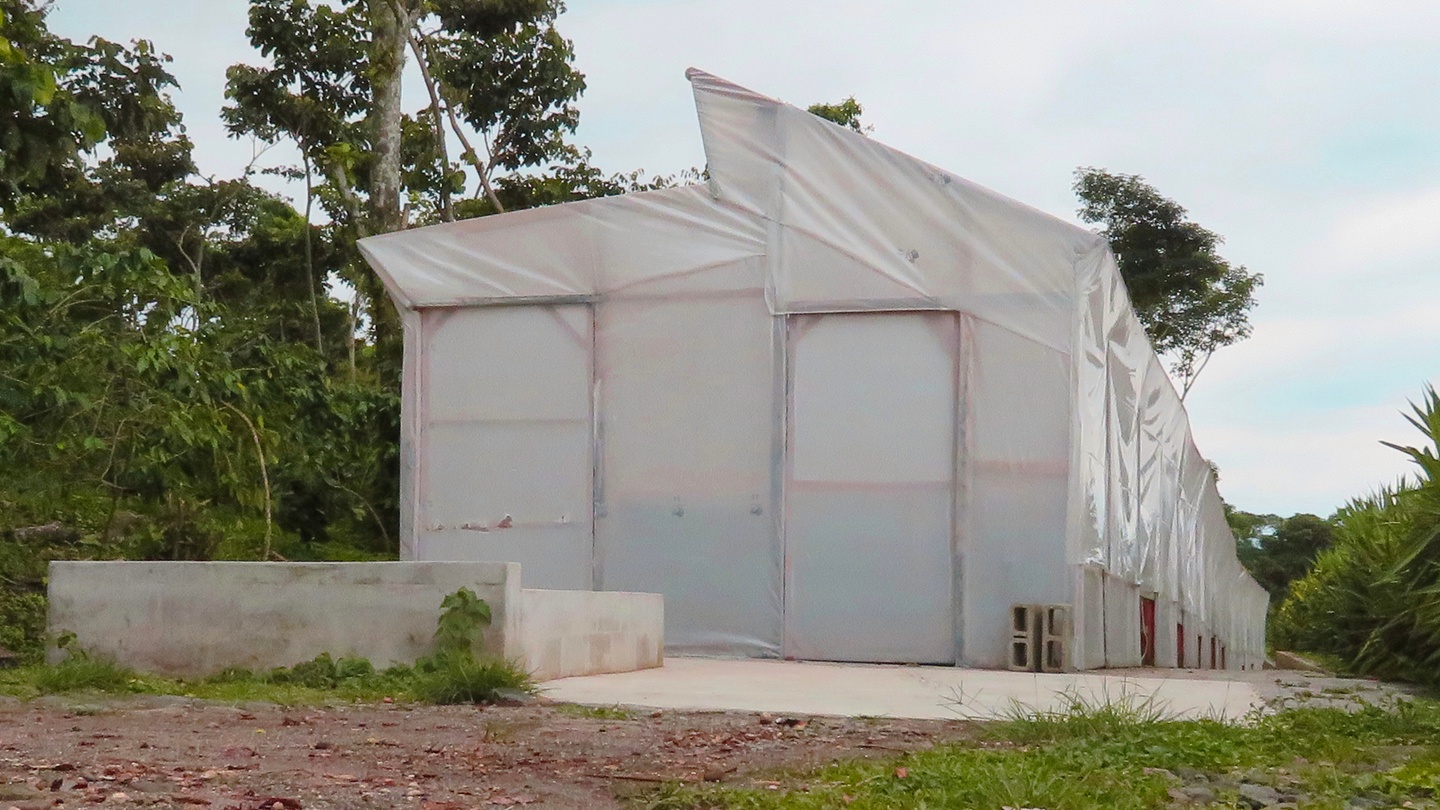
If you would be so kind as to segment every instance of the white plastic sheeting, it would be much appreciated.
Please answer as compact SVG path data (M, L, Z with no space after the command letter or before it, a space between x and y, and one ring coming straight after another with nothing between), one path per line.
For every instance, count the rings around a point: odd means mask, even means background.
M402 432L402 555L410 559L519 560L529 581L557 587L661 592L667 602L667 642L677 651L848 660L1004 664L1011 603L1063 603L1075 606L1074 662L1081 667L1140 664L1141 600L1156 600L1160 663L1172 664L1200 638L1219 638L1231 667L1253 665L1263 654L1266 595L1239 567L1208 464L1195 448L1179 398L1144 336L1104 239L787 105L692 70L710 183L574 203L372 237L360 245L401 311L407 333Z

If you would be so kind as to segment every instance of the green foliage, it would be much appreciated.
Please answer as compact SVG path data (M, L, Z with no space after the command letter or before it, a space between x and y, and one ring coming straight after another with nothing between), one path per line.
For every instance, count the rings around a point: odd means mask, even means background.
M87 49L51 34L44 24L44 9L22 0L0 1L0 207L8 208L23 194L44 191L64 183L65 176L75 170L81 155L96 146L107 129L100 110L79 95L70 80L89 61Z
M443 598L440 616L434 638L437 655L468 654L480 644L485 630L491 623L492 617L489 605L468 588L463 588Z
M38 658L37 641L42 638L45 631L47 604L43 593L16 592L7 588L0 591L0 647L21 655L24 660Z
M398 488L398 396L392 380L376 375L371 349L353 346L355 329L347 307L326 297L322 281L353 260L342 230L312 227L286 202L241 180L197 178L183 128L165 90L174 86L161 57L142 41L128 49L97 39L82 47L55 37L44 28L45 5L1 2L7 44L0 82L13 81L40 56L56 78L55 98L89 113L98 126L82 131L51 127L55 157L41 175L0 177L9 190L0 207L0 481L0 641L32 658L40 654L45 566L51 559L164 559L257 558L282 549L291 560L338 552L348 557L393 553ZM33 105L13 112L23 122L61 113ZM58 532L30 531L54 523Z
M1226 516L1236 540L1238 559L1258 582L1271 594L1273 605L1278 605L1288 593L1290 584L1306 575L1312 568L1318 554L1330 546L1333 541L1334 527L1329 521L1310 514L1298 514L1285 519L1275 515L1257 515L1236 510L1227 506Z
M836 104L815 103L809 106L807 112L859 133L865 134L871 131L872 127L862 125L861 118L864 107L852 96Z
M365 682L376 674L374 667L368 660L360 658L346 658L334 659L326 652L316 658L287 669L282 668L272 671L266 679L269 683L294 684L316 689L336 689L348 683Z
M1273 629L1278 643L1338 657L1355 671L1440 686L1440 460L1440 395L1429 387L1408 418L1428 442L1420 447L1386 444L1405 453L1420 469L1416 479L1351 502L1337 514L1334 544L1319 555L1312 572L1292 586L1289 598L1278 608Z
M558 713L578 718L599 720L618 721L634 720L635 713L619 705L609 706L588 706L576 704L560 704L554 707Z
M362 0L333 4L271 0L252 0L248 36L269 63L265 68L239 64L229 69L225 122L231 131L271 142L289 138L303 151L306 175L315 170L325 182L319 197L331 218L367 233L392 229L383 220L401 212L382 212L378 221L360 210L386 179L382 158L384 132L398 133L401 192L413 217L430 222L449 210L449 196L465 194L467 168L475 172L473 193L505 171L554 163L574 165L581 153L564 140L579 124L575 101L584 89L584 77L572 67L573 47L554 27L563 6L555 0L521 0L503 3L438 2L422 4L407 0L384 6ZM394 60L408 47L436 95L413 113L388 103L387 89L405 68ZM451 115L477 132L485 154L469 149L452 161L445 146ZM383 47L385 38L393 38L399 47ZM396 26L395 12L405 16Z
M46 564L55 559L392 559L398 548L399 331L385 293L354 247L370 194L382 182L380 124L398 115L403 201L415 222L433 221L462 209L473 215L668 185L673 179L604 175L568 142L584 78L571 67L572 48L554 29L562 6L553 0L496 3L254 0L248 34L265 63L231 68L225 122L234 134L298 143L304 166L275 171L308 182L305 212L250 183L250 171L231 179L200 176L171 93L177 85L150 43L70 42L47 30L48 4L0 0L0 643L34 660L42 650ZM441 94L405 110L380 103L404 66L395 59L410 38L410 65L423 58ZM477 128L486 153L446 156L442 136L451 114ZM359 294L355 308L330 297L326 282L348 282ZM384 16L397 10L410 17L399 26ZM329 215L313 225L312 202ZM497 193L482 195L481 173Z
M1100 225L1102 234L1110 241L1130 298L1156 352L1172 358L1171 368L1180 378L1182 394L1188 391L1214 351L1248 337L1251 331L1248 314L1255 304L1254 294L1264 278L1226 261L1216 251L1222 240L1217 234L1189 220L1185 208L1164 196L1138 176L1111 173L1101 169L1083 168L1076 171L1075 191L1082 204L1078 214L1084 222Z

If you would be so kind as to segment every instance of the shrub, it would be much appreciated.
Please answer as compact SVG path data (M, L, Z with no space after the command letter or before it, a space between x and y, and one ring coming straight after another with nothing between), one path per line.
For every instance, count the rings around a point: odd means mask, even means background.
M424 701L442 704L491 702L497 699L500 689L532 693L535 687L528 674L511 662L485 656L477 656L475 652L492 617L489 605L470 590L462 588L443 599L435 639L435 653L417 661L414 671L417 679L415 689L417 697Z
M1273 630L1277 643L1336 656L1357 672L1440 685L1440 395L1431 387L1408 418L1426 437L1428 446L1414 447L1385 443L1407 455L1421 469L1418 478L1350 503L1338 513L1335 545L1320 555L1311 574L1293 585L1290 596L1277 610Z

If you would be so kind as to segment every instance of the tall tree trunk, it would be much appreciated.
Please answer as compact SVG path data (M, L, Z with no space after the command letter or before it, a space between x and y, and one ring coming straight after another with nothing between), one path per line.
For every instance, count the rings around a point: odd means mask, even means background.
M389 233L405 228L405 213L401 203L401 169L402 81L410 28L418 11L413 8L419 0L368 0L367 8L372 34L369 55L369 76L372 88L372 105L367 118L371 133L374 162L371 167L368 219L369 232L373 234ZM377 354L377 370L384 376L393 375L399 379L402 333L398 315L375 274L363 273L358 287L365 297Z
M312 239L312 212L314 196L312 168L308 152L302 152L304 165L306 188L306 198L304 214L305 235L304 244L307 279L310 294L317 352L321 355L323 366L324 350L322 326L318 306L318 292L314 269L314 263Z
M402 81L411 15L409 0L369 0L368 11L372 32L369 57L370 78L373 96L367 122L371 130L374 159L368 211L372 233L388 233L404 227L401 199L401 157Z

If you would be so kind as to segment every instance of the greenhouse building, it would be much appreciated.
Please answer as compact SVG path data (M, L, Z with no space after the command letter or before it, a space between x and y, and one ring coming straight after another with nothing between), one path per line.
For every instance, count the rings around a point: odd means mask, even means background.
M1105 239L791 106L691 70L709 178L705 183L527 210L371 237L360 244L402 314L405 340L402 429L402 559L519 562L530 587L663 593L670 653L1043 669L1080 669L1139 665L1250 668L1263 660L1267 595L1239 565L1209 464L1195 447L1181 402L1133 311Z

